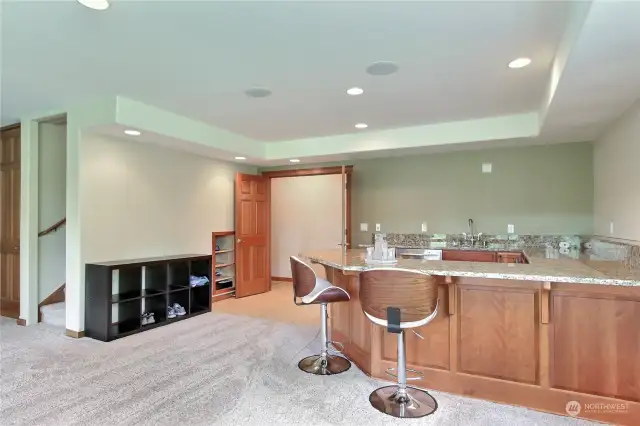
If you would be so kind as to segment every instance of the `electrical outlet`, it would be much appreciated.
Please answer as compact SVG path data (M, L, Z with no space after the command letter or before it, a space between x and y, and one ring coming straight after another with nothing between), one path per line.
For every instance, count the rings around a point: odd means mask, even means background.
M482 172L485 173L492 173L492 163L483 163L482 166Z
M610 234L613 235L614 233L614 222L612 221L610 221Z
M360 231L366 232L367 230L368 232L368 223L361 223L360 226Z
M378 223L376 223L376 231L378 231L378 233L381 229L381 225Z
M511 234L515 232L514 227L514 225L512 224L508 224L508 233L512 233Z
M428 228L427 226L427 222L423 222L421 226L421 231L423 232L427 232Z

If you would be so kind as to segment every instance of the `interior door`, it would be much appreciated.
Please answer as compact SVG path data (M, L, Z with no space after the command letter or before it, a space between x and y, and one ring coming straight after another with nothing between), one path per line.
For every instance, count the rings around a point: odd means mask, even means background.
M269 178L260 176L237 173L236 178L235 210L236 218L235 224L236 240L235 248L236 256L236 297L244 297L269 291L271 286L270 277L270 191Z
M0 132L0 315L15 318L19 318L20 304L20 271L19 267L20 245L20 127L14 127Z

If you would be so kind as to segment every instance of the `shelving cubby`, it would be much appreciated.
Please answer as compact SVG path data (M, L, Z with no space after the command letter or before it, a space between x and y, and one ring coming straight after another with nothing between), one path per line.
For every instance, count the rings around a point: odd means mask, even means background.
M212 301L214 302L235 296L235 235L233 231L225 231L221 232L212 232L212 250L214 263L212 277Z
M175 256L86 264L85 281L85 336L104 341L109 341L210 311L211 302L212 255L181 255ZM184 307L186 314L172 319L168 318L167 307L177 302ZM210 280L205 285L190 286L190 275L205 276ZM155 322L148 325L142 325L142 316L143 312L153 312Z

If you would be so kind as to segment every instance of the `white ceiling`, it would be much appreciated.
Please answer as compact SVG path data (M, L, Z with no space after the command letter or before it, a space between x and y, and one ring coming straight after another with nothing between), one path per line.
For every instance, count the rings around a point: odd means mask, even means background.
M627 110L640 96L640 1L609 1L594 2L572 46L568 61L563 73L557 93L543 128L543 136L553 141L580 140L590 140L596 137Z
M93 12L73 2L24 2L5 4L3 23L3 93L7 98L4 116L11 120L34 111L61 106L91 95L120 94L260 140L283 140L351 132L355 123L364 121L374 128L388 128L530 111L538 106L553 55L563 30L568 9L566 3L494 2L363 2L351 3L329 2L116 2L105 12ZM387 59L399 64L399 73L385 77L370 76L364 72L369 63ZM534 66L515 73L505 66L511 59L527 54L536 58ZM273 91L271 98L253 99L244 96L244 90L255 85L267 87ZM347 97L344 91L353 85L365 88L365 96Z
M538 111L542 106L559 44L570 40L568 58L541 134L553 143L593 139L640 95L640 3L626 2L598 4L599 11L592 10L573 38L567 35L575 3L555 1L343 2L187 2L113 1L108 11L91 11L74 1L38 2L20 0L2 4L1 120L4 125L41 111L61 109L98 96L125 96L260 141L281 141L360 132L352 127L357 122L369 123L368 131L484 118ZM400 67L399 73L384 77L369 76L364 70L370 63L383 60L395 61ZM261 99L246 98L244 90L256 86L270 88L274 95ZM519 70L509 70L506 63L519 56L531 56L533 65ZM346 97L345 89L354 86L364 87L364 96Z

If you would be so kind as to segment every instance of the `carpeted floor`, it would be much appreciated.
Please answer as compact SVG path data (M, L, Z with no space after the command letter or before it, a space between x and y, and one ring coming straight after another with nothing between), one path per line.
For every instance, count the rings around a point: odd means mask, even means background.
M367 377L354 366L346 373L331 377L318 377L301 372L296 365L299 359L314 352L317 342L306 347L317 334L317 328L225 314L211 313L108 343L85 339L76 340L63 336L61 329L41 324L25 328L16 326L14 320L0 319L1 405L0 424L49 425L180 425L185 424L206 425L394 425L574 425L590 423L509 406L434 392L440 408L434 415L416 420L400 420L385 416L369 406L367 395L381 383Z

